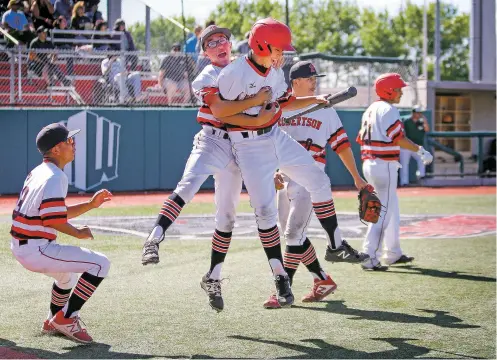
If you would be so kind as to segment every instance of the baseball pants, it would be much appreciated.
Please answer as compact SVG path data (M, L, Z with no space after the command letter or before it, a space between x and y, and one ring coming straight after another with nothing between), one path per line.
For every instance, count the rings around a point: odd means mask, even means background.
M422 160L420 156L415 152L409 151L411 150L401 149L400 152L400 162L401 166L400 173L400 185L407 185L410 183L409 174L409 165L411 157L412 157L416 160L419 173L419 177L425 177L425 165Z

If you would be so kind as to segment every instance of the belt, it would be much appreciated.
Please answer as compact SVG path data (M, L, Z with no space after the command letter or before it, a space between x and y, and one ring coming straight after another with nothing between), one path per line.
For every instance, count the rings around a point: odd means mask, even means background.
M225 132L222 138L227 140L228 138L229 140L229 136L228 133ZM216 133L216 129L214 128L212 128L212 134L215 135Z
M21 246L27 245L29 240L18 240L18 245ZM48 240L48 242L52 242L54 240Z
M259 129L257 131L257 135L262 135L266 133L268 133L272 130L273 126L270 126L265 128ZM243 138L247 138L249 137L249 133L246 131L242 131L241 133Z

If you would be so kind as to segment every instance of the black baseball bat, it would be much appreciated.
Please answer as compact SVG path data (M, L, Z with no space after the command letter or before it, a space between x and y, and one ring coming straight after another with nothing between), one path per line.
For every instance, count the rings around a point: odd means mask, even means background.
M354 87L349 87L349 88L334 94L332 94L327 98L328 102L326 103L318 104L306 110L291 116L287 118L283 118L283 121L288 125L292 120L296 119L296 118L315 111L324 108L328 108L354 97L357 95L357 89Z

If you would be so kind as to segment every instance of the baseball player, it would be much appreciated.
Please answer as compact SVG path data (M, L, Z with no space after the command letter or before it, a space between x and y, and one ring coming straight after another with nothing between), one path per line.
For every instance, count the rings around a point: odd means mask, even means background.
M235 220L235 212L242 186L242 179L232 153L230 141L224 125L218 118L225 117L232 122L242 125L255 122L262 125L274 116L276 109L262 109L258 116L254 117L239 113L246 109L263 103L270 99L271 93L270 89L262 89L253 97L241 102L223 101L219 96L217 88L217 79L222 68L230 63L231 47L229 40L231 33L228 29L211 25L202 32L200 40L204 53L211 59L211 64L205 67L192 84L195 94L203 104L198 110L197 120L203 129L194 137L193 148L181 179L173 193L163 204L155 225L143 246L142 265L159 263L159 244L164 238L165 233L179 215L184 205L190 201L211 174L215 180L216 227L212 239L211 267L208 273L202 278L201 286L208 293L210 306L218 311L223 310L224 306L221 290L221 268L230 244Z
M278 216L287 246L284 255L284 267L290 278L291 283L296 270L301 262L307 267L315 280L310 293L301 298L303 302L313 302L320 301L335 290L337 286L330 276L322 269L313 246L307 237L306 232L310 222L313 209L310 193L282 172L275 174L275 187L280 190L277 197L278 203ZM288 124L280 118L279 127L288 134L312 154L316 165L324 172L326 157L326 147L327 143L336 152L352 176L356 187L360 189L367 185L358 172L348 138L336 111L332 108L324 108L297 118ZM317 73L313 64L309 61L300 61L293 65L290 70L289 76L292 88L292 94L297 97L310 96L314 95L316 91L317 77L326 76ZM273 294L264 304L264 308L280 308L279 303ZM291 117L300 111L283 111L284 117Z
M66 207L65 200L68 189L68 180L63 170L64 166L74 160L75 142L74 137L80 130L69 131L65 126L55 123L42 128L36 139L37 148L43 155L43 162L31 171L27 177L12 216L11 238L11 249L14 256L21 265L28 270L44 274L55 279L52 289L50 308L47 320L43 323L42 332L47 333L59 332L73 340L84 343L92 342L92 338L88 333L79 316L79 311L107 275L110 267L110 262L105 255L81 247L57 244L57 231L79 239L93 239L92 231L86 226L74 227L67 220L81 215L111 199L111 193L106 190L100 190L88 202ZM81 274L78 280L77 274Z
M342 239L338 227L331 192L329 178L322 170L315 166L315 162L311 155L299 144L275 125L281 117L281 108L292 110L328 101L324 96L310 96L297 99L289 95L282 70L271 65L281 61L284 50L291 50L291 31L285 24L270 18L257 21L252 28L249 38L250 51L248 55L240 58L224 68L219 75L218 86L222 99L239 101L252 97L263 87L270 86L272 90L271 100L278 110L274 117L263 125L240 126L230 123L230 119L222 119L227 125L229 137L233 145L233 152L249 194L251 205L254 209L260 237L275 277L279 305L289 305L294 301L289 279L284 269L277 223L276 193L273 180L274 173L279 168L292 179L306 188L311 194L314 209L328 237L327 258L333 261L360 262L366 258L363 254L359 254ZM244 111L246 114L254 116L261 110L259 105Z
M399 111L394 105L399 103L402 96L402 89L407 85L398 73L389 73L379 76L376 80L374 86L379 100L370 105L363 115L361 127L356 141L361 145L361 157L363 161L363 173L367 181L374 187L383 206L382 215L376 224L370 222L362 250L371 257L362 263L363 270L387 270L388 266L382 265L380 261L382 253L381 247L384 241L384 255L383 262L387 265L410 263L415 258L404 255L400 247L399 235L400 215L396 190L398 173L400 167L399 156L401 148L416 152L425 164L431 163L433 159L432 155L421 146L415 144L405 137Z

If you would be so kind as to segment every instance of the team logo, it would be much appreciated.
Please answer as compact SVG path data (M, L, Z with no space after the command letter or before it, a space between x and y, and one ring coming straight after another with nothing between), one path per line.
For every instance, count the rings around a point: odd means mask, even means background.
M309 64L309 68L311 72L312 73L316 73L316 70L313 64Z
M70 184L79 189L85 191L92 189L103 183L116 179L118 176L118 165L120 134L121 125L90 111L82 111L68 118L67 122L63 122L67 126L69 130L76 129L81 129L81 131L76 137L76 151L75 160L64 168Z

